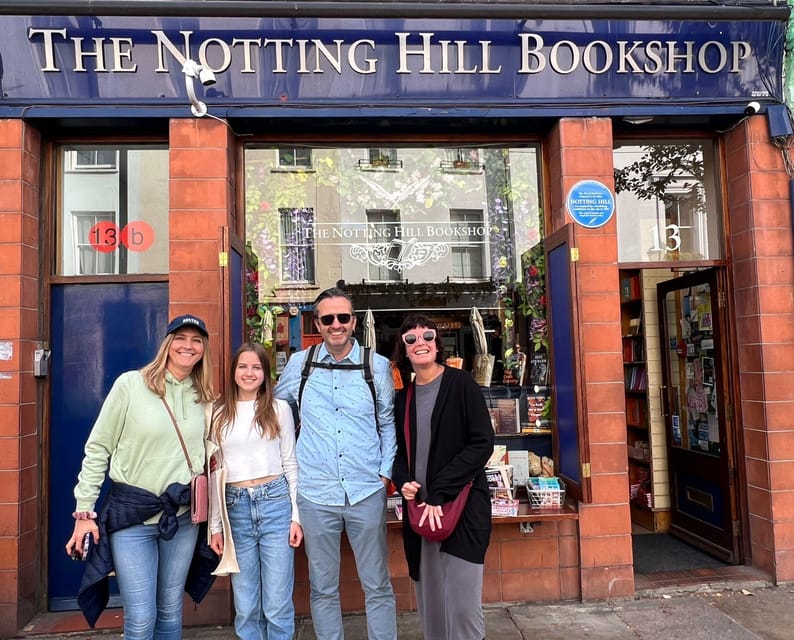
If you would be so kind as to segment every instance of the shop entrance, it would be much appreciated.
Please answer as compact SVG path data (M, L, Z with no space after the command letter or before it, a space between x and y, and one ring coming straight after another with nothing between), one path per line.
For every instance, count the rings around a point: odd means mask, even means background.
M156 351L167 325L168 287L166 282L60 285L52 287L50 396L49 403L50 428L48 504L49 524L48 547L48 583L49 611L77 610L76 598L84 568L82 563L71 561L64 551L64 545L72 532L74 521L71 516L74 506L73 492L83 455L84 444L105 397L117 376L124 371L144 366ZM111 593L117 593L115 581L111 579Z
M635 575L711 570L743 562L738 495L734 479L736 433L733 424L734 393L730 383L726 310L722 269L706 269L679 277L671 268L620 269L627 442Z
M671 504L671 533L727 563L735 564L741 562L739 521L735 479L734 421L733 416L735 403L728 373L724 271L709 268L661 283L657 287L657 293L662 361L662 411L665 420Z

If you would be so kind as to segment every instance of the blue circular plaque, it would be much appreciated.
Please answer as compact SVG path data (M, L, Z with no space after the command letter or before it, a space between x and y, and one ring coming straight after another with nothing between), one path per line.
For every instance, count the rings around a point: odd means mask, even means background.
M597 228L602 226L610 220L615 210L615 199L609 188L602 183L594 180L582 180L571 187L566 199L566 208L575 222L587 228Z

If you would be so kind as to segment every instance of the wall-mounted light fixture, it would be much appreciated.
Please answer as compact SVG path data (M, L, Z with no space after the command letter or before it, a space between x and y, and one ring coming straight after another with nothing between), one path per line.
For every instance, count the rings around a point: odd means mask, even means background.
M625 116L622 118L623 122L634 125L640 125L649 123L654 120L654 116Z
M207 105L197 98L194 85L194 81L197 77L203 86L210 86L216 83L216 78L213 71L197 63L191 59L187 59L181 71L185 74L186 91L191 104L191 111L194 116L201 117L207 115Z

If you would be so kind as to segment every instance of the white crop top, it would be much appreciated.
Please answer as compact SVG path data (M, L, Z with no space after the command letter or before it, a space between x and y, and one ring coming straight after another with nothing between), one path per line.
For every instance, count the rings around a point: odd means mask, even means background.
M292 411L285 401L275 399L274 404L281 433L279 438L275 439L262 435L254 424L254 400L237 402L237 414L235 422L225 434L221 446L224 463L227 473L227 483L239 482L267 476L284 474L288 483L292 505L292 520L299 522L296 500L298 468L295 453L295 432Z

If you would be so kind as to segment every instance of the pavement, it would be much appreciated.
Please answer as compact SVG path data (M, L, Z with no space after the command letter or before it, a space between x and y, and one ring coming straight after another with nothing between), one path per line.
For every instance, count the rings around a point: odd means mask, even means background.
M648 592L634 599L582 603L514 604L503 606L485 606L486 636L489 640L778 640L791 640L794 636L794 583L780 586L748 583L744 586L733 584L723 589L706 586L685 590L662 592ZM61 634L39 635L23 632L17 637L26 639L117 640L123 637L117 630ZM185 628L184 640L232 640L235 636L233 628L226 626ZM398 619L398 640L419 640L423 639L417 613L401 613ZM364 615L345 615L344 623L345 640L367 640L366 623ZM295 640L316 640L310 618L299 618Z

